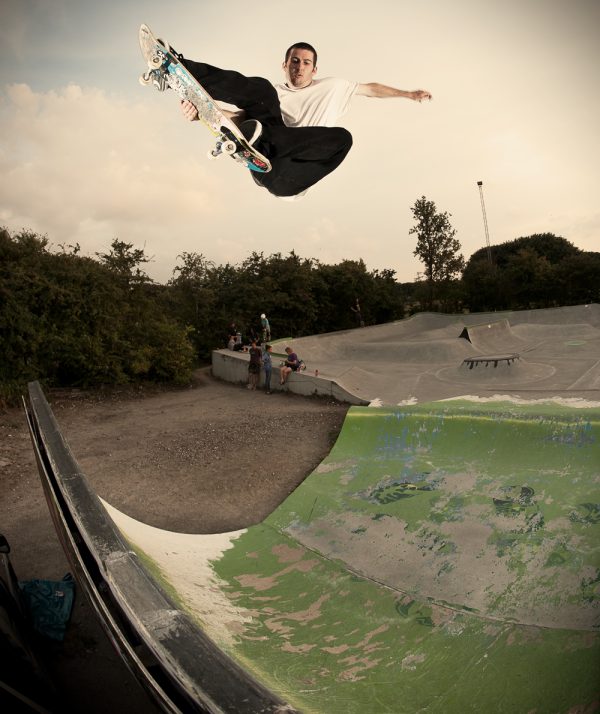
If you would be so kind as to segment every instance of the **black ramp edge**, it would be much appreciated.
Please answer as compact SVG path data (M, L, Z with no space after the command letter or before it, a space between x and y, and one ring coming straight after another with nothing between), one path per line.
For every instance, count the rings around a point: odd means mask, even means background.
M85 592L109 637L129 668L162 709L167 712L217 712L247 714L292 712L296 711L263 686L222 651L185 612L178 607L142 567L136 555L131 551L81 471L63 436L38 381L28 384L28 399L24 401L33 446L47 502L58 534L80 588Z

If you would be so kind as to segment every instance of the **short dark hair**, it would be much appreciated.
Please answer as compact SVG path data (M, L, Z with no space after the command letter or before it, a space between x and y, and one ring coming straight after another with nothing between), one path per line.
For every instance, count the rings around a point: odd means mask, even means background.
M285 62L287 63L289 59L291 52L295 49L302 49L310 51L314 54L314 59L313 64L315 68L317 65L317 52L313 46L305 42L298 42L289 47L286 52L285 57Z

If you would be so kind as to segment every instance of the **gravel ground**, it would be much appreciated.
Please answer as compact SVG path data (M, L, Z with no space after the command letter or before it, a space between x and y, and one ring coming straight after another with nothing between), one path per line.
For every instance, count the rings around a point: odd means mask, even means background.
M96 394L73 391L52 393L47 396L65 438L96 493L120 510L150 525L177 531L200 533L227 531L258 523L291 493L330 451L349 407L328 399L301 397L287 393L267 394L212 379L207 370L198 371L193 388L185 390ZM20 580L39 578L58 580L70 569L53 528L40 484L22 409L14 408L0 413L0 530L12 545L11 560ZM63 696L63 712L152 712L156 710L112 649L84 597L78 597L64 644L45 646L44 655Z

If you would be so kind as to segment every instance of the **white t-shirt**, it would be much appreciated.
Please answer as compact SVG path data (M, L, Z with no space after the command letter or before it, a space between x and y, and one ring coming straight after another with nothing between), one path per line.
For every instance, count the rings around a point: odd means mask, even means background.
M285 124L289 127L324 126L328 127L335 126L337 122L348 110L352 98L359 87L359 83L337 78L313 79L309 86L302 88L289 87L285 84L279 84L275 85L280 101L282 116Z

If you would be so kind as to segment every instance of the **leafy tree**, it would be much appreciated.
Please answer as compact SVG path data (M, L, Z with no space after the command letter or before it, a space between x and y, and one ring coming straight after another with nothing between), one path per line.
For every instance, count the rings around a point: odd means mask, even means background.
M556 294L561 300L561 304L575 304L600 303L600 252L582 252L571 254L563 260L555 267L554 276L554 286Z
M464 259L460 252L460 243L455 237L457 231L451 227L450 219L451 214L445 212L439 213L436 208L435 203L422 196L411 209L417 224L409 230L409 234L417 234L417 244L413 253L425 266L424 274L427 285L427 303L431 310L436 297L444 297L440 288L450 283L453 279L457 278L464 267Z
M173 269L174 276L168 283L167 301L173 318L190 328L189 336L200 359L209 359L210 349L206 345L220 346L220 335L216 327L217 321L215 313L219 310L218 289L214 282L215 266L201 254L185 252L177 258L182 262Z
M547 260L549 264L554 265L569 257L582 252L565 238L557 236L551 233L542 233L518 238L503 245L508 255L516 253L525 248L535 252L538 256Z
M13 237L5 230L0 232L0 397L18 393L29 380L40 379L51 385L88 386L119 383L142 379L163 380L181 383L189 380L194 362L194 353L185 327L172 320L166 309L162 290L140 275L137 265L146 256L130 251L135 259L127 268L119 269L90 258L79 256L77 250L52 252L46 238L24 230Z
M111 244L111 249L109 253L96 253L103 264L120 276L128 286L148 282L149 279L147 275L139 266L145 263L151 262L152 258L147 257L143 249L134 248L133 244L124 242L116 239Z
M489 261L487 254L487 249L482 249L482 259L474 261L472 256L463 273L462 283L465 294L465 300L471 311L480 312L501 309L504 302L505 287L501 279L498 267Z
M361 308L361 313L364 321L369 322L373 280L369 274L363 261L345 260L336 265L319 265L317 271L319 279L318 297L318 318L315 331L326 332L343 329L350 329L356 327L356 315L352 310L358 298Z
M378 324L400 319L404 316L404 298L401 284L397 282L394 270L389 269L371 271L372 284L367 303L361 302L364 318L367 323Z
M242 264L241 271L244 287L244 300L240 304L246 304L245 323L253 326L262 312L268 313L273 335L286 336L297 336L308 333L314 324L317 311L317 296L314 290L314 272L315 262L311 259L303 259L292 250L289 255L273 254L266 259L261 255L254 254Z
M466 299L471 309L476 311L490 309L521 309L531 307L544 307L562 304L573 304L586 301L583 295L594 295L594 286L599 283L594 277L593 260L588 261L582 256L593 255L583 252L565 239L550 233L542 233L520 238L497 245L491 246L492 266L488 265L487 250L483 248L475 252L470 258L463 273ZM581 277L578 281L571 277L571 270Z
M538 254L533 247L528 248L522 247L508 259L504 272L504 279L506 290L506 297L505 302L510 309L516 309L524 307L542 307L551 304L553 300L552 293L553 274L552 265L546 257Z

